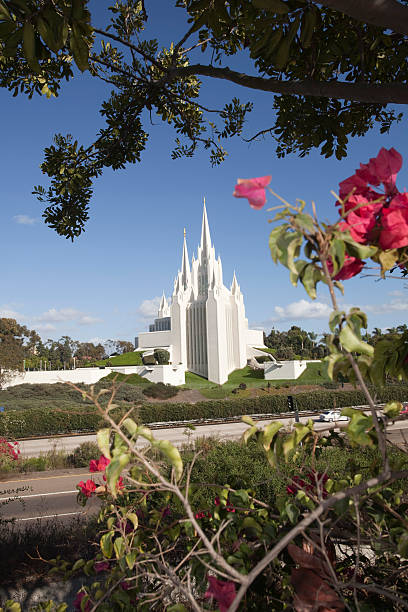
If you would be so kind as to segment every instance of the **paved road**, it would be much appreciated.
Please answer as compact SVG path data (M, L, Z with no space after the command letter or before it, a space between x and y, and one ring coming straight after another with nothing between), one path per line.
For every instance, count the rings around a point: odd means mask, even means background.
M92 476L86 469L66 471L41 473L32 476L12 477L0 481L0 513L5 517L13 517L21 523L28 523L38 520L44 521L53 519L57 516L64 520L86 517L89 512L95 512L97 508L97 501L83 509L76 504L76 484L81 480L86 480ZM243 423L231 423L220 425L209 425L197 427L194 431L188 430L188 437L185 428L165 429L156 430L154 434L159 439L167 439L178 445L185 444L190 439L206 436L215 435L223 440L239 438L248 426ZM396 422L387 429L389 440L396 444L403 445L408 439L408 420ZM51 448L55 443L55 439L48 440L34 440L22 442L22 453L27 456L34 456ZM87 436L70 436L57 439L59 447L71 452L81 442L96 439L94 435ZM314 426L316 430L338 427L338 424L318 423ZM8 505L1 507L1 501L10 497ZM18 490L18 499L13 501L14 495L13 491ZM271 421L258 421L259 427ZM281 419L284 423L289 424L292 419ZM144 446L144 441L140 441L140 445Z
M32 475L12 476L0 480L0 517L5 518L13 518L19 523L33 524L36 520L46 524L47 520L53 521L56 517L65 520L69 520L85 518L91 513L96 512L98 505L96 499L83 508L76 503L77 492L76 486L79 481L87 479L95 475L82 468L78 470L62 470L55 472L36 473ZM9 503L3 504L4 500Z
M154 436L160 440L169 440L174 444L180 446L188 442L201 437L216 436L223 440L239 438L248 426L240 421L235 423L197 426L195 430L191 430L185 427L181 427L165 429L158 429L153 432ZM87 441L96 441L96 436L92 434L90 435L81 435L44 439L27 440L20 442L21 454L27 457L39 456L43 452L50 450L56 447L70 453L80 444ZM389 431L408 428L408 420L404 421L397 421L394 425L390 426ZM334 424L316 422L315 427L316 432L329 426L334 427ZM293 419L285 418L281 418L280 421L287 425L294 422ZM270 422L270 419L256 422L259 426L263 426ZM145 446L146 442L141 438L138 442L139 447ZM307 422L309 416L299 419L303 422ZM339 422L338 425L343 425L345 422Z

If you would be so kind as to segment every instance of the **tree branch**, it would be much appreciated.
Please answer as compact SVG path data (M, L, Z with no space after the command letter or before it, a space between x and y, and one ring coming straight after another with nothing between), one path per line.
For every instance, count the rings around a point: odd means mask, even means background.
M408 8L396 0L317 0L319 4L343 13L360 22L366 23L383 28L392 30L397 33L408 35Z
M206 65L194 64L189 66L173 68L168 71L169 77L186 77L192 75L200 75L230 81L246 88L279 94L312 96L313 97L324 97L357 101L372 104L376 103L385 105L389 103L402 104L408 104L408 84L386 83L379 85L361 81L354 83L335 81L322 82L310 79L294 81L284 81L273 78L266 78L239 73L228 68L222 68Z

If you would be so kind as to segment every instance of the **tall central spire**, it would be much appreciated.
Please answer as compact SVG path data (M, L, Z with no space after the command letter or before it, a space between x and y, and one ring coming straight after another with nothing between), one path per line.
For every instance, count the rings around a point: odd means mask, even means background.
M191 278L190 266L186 241L186 232L184 227L183 255L182 253L181 279L182 285L185 289L190 284Z
M203 213L202 224L201 239L201 243L200 245L203 253L207 255L209 254L211 247L211 239L208 221L206 208L205 201L204 197Z

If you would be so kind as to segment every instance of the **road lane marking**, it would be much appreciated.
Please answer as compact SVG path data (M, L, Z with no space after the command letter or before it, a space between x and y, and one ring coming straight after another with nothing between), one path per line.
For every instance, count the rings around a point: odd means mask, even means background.
M74 515L83 514L83 512L71 512L69 513L56 514L50 515L46 515L34 517L15 519L16 522L20 522L33 520L37 520L50 518L54 518L66 516L70 516Z
M75 477L90 476L93 474L91 473L83 473L81 474L70 474L55 476L39 477L37 478L23 479L4 481L0 481L0 487L4 484L14 483L25 482L29 482L41 480L46 480L60 478L66 478L70 477L74 478Z
M8 497L0 497L0 501L17 501L20 499L25 499L39 497L43 497L55 495L61 495L65 494L78 493L78 489L74 489L76 490L54 492L40 493L28 495L24 495L20 496L19 495Z

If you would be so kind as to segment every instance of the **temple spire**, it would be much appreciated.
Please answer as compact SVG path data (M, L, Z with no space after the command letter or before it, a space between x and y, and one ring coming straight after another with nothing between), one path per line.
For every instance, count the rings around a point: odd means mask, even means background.
M201 238L201 242L200 246L204 254L209 254L211 247L211 239L208 221L206 208L205 201L204 197L203 212L202 225Z
M231 287L231 291L233 295L234 294L238 293L239 289L239 287L236 276L235 270L234 269L233 279Z
M187 288L191 281L191 274L189 260L187 247L186 240L186 231L184 227L183 253L182 256L181 276L181 280L183 288Z

